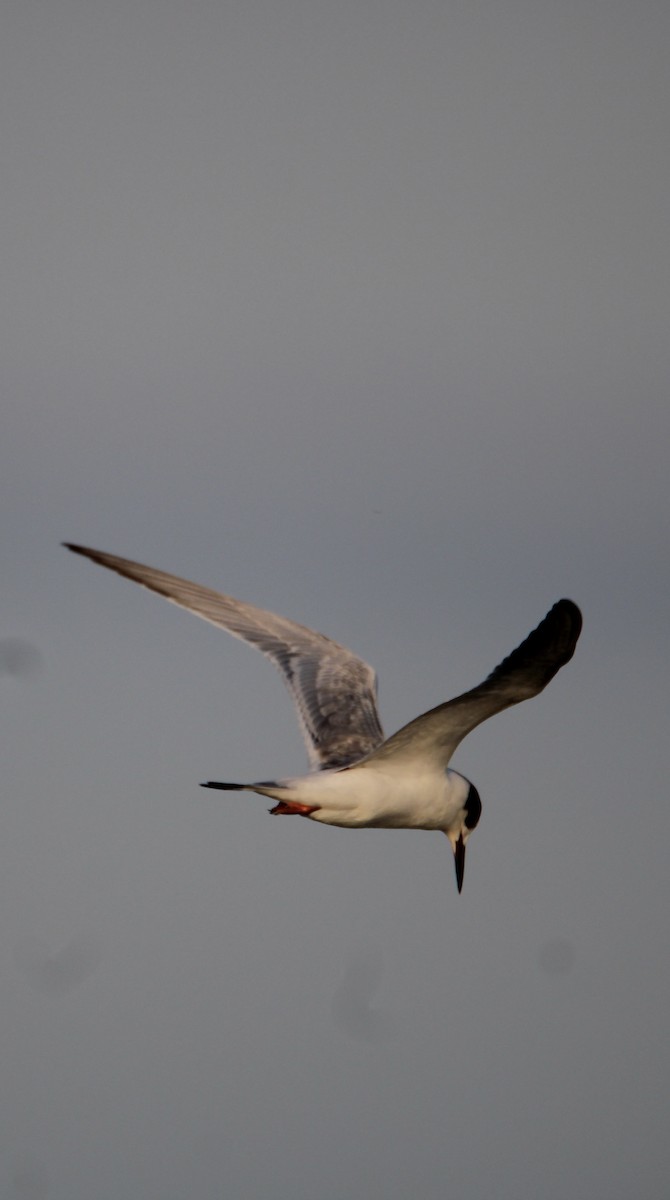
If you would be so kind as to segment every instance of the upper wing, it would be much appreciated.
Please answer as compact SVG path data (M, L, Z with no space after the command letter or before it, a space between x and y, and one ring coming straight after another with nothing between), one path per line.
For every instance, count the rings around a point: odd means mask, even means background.
M460 741L483 721L510 706L537 695L572 656L582 627L582 617L579 609L571 600L563 599L556 603L538 627L477 687L421 715L398 731L368 756L361 767L391 761L400 765L402 759L409 767L414 761L431 762L445 768Z
M64 543L70 549L138 583L256 647L280 670L295 702L311 765L320 770L348 765L373 750L384 738L376 706L376 676L372 668L348 650L327 637L272 613L197 584L113 555L76 545Z

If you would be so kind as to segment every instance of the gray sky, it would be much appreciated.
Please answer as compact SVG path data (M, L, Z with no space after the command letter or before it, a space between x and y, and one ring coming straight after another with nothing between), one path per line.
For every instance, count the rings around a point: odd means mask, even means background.
M667 782L669 298L668 144L670 11L666 3L523 3L116 0L9 0L0 41L2 312L0 481L3 509L0 703L5 736L0 847L2 1092L0 1107L0 1196L53 1200L408 1200L656 1200L668 1190ZM292 708L270 666L246 647L58 547L63 538L103 548L209 584L324 630L377 666L387 731L481 679L564 594L581 603L586 624L576 657L541 698L486 723L460 749L453 764L476 782L485 806L458 898L447 840L428 833L338 830L268 818L262 799L202 792L198 780L297 773L306 762Z

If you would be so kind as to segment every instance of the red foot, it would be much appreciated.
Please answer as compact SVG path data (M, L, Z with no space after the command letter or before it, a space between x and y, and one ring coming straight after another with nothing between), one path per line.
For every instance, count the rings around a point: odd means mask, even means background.
M273 814L295 814L304 816L308 816L317 810L319 806L311 806L295 802L281 801L272 809L268 811Z

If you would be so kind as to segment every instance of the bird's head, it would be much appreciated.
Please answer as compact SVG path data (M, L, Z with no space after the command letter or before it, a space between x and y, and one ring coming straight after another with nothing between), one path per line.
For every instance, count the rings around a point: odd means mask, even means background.
M478 824L481 814L482 808L480 796L475 786L462 776L457 776L463 795L463 801L449 827L444 830L450 841L454 855L457 886L460 895L463 884L466 843L472 831ZM452 776L457 773L449 772Z

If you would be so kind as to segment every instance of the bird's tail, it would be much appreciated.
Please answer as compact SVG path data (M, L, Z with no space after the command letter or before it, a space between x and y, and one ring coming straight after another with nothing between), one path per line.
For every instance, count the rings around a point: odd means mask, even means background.
M216 781L209 781L199 785L208 788L229 791L249 790L274 799L280 799L286 795L287 785L274 781L264 781L251 783L247 783Z
M209 781L200 784L200 786L214 789L235 791L240 790L246 790L251 786L243 783L225 782Z
M200 786L222 790L231 791L248 790L270 798L279 802L269 811L273 814L293 814L308 817L318 810L319 806L302 803L296 799L291 799L291 792L295 796L299 795L289 782L283 783L272 781L244 784L240 783L213 781L208 781Z

